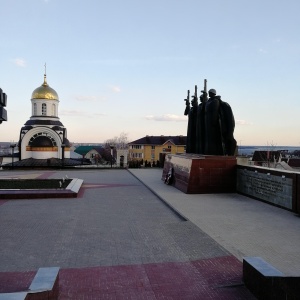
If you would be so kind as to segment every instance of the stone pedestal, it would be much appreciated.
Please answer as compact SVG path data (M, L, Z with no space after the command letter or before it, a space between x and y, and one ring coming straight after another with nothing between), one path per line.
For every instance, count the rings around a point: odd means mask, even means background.
M174 155L170 154L166 155L162 178L164 180L170 169L173 168L173 176L172 185L183 192L187 194L221 193L232 193L236 192L236 169L237 161L235 156L214 156L190 154Z

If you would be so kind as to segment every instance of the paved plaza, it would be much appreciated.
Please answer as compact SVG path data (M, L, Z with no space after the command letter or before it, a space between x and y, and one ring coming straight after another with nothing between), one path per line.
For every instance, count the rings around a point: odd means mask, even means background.
M194 195L187 195L170 186L163 185L155 179L162 174L159 170L151 170L151 172L145 172L146 170L130 171L136 175L164 200L212 238L240 260L244 257L251 256L259 256L286 275L293 276L300 276L300 216L294 213L248 197L238 194L216 194Z
M290 212L235 194L203 195L187 195L170 186L165 185L161 179L162 169L101 170L95 169L42 171L0 171L0 178L61 178L66 175L70 178L82 178L84 182L77 198L6 200L0 200L0 292L22 291L27 289L38 268L60 266L60 299L255 299L242 283L242 256L260 256L288 275L298 275L300 268L299 240L300 224L299 217Z

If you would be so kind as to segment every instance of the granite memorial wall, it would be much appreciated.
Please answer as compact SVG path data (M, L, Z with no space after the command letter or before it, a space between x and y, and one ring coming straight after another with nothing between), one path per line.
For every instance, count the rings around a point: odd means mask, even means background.
M299 213L300 211L300 202L297 190L300 192L298 181L300 180L300 174L294 173L290 171L269 169L255 166L237 166L237 192L256 199Z

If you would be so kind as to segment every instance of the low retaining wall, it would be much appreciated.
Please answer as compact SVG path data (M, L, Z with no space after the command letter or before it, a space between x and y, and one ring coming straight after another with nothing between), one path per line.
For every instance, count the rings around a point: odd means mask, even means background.
M12 189L8 190L0 189L0 199L30 199L53 198L76 198L83 182L83 181L84 180L75 178L70 183L65 189Z

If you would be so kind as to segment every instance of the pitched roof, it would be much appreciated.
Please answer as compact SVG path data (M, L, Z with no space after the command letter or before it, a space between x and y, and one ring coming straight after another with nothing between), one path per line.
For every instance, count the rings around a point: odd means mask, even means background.
M256 150L253 155L252 160L253 161L261 162L274 161L274 156L277 162L278 161L281 151L264 151Z
M95 150L100 154L103 148L100 146L80 146L78 147L73 151L81 155L85 155L90 151L93 149Z
M163 136L146 136L137 140L127 143L130 145L162 145L169 141L175 145L186 145L186 138L188 137L184 136L180 135L181 136L165 136L161 135Z
M290 158L288 161L288 165L295 168L300 168L300 158Z

